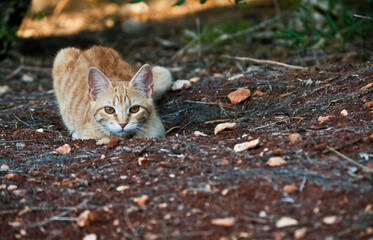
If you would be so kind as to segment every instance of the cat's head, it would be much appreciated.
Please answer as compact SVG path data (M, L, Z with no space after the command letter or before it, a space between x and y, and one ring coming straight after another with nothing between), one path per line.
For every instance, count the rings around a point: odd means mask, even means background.
M126 137L130 137L141 131L144 131L144 126L154 110L153 103L151 96L153 91L153 76L150 66L146 64L134 75L130 82L126 81L121 81L111 82L99 69L92 67L89 69L87 81L91 100L91 112L97 122L100 129L106 134L110 136Z

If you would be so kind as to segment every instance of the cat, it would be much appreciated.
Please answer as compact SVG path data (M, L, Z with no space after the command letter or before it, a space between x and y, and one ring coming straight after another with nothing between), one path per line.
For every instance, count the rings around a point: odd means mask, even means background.
M106 144L111 137L129 138L133 137L148 138L164 137L165 133L164 127L155 110L154 101L164 94L171 86L172 80L170 71L163 67L157 66L152 68L146 63L136 72L133 66L124 60L118 52L111 48L100 46L95 46L84 51L79 49L70 47L60 50L54 60L52 73L54 90L62 118L73 139L96 139L98 144Z

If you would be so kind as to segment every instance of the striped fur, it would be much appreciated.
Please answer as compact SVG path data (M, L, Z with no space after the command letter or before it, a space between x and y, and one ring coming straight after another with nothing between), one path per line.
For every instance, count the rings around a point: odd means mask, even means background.
M154 67L149 76L153 75L154 86L148 84L148 91L153 89L151 97L147 97L146 93L140 88L141 84L134 84L134 80L130 81L136 75L136 70L119 55L114 49L100 46L96 46L84 51L74 48L67 48L60 50L55 59L53 67L53 85L62 118L66 126L74 139L94 139L99 140L110 137L116 136L124 138L137 137L147 138L160 137L164 137L164 127L154 109L153 98L157 98L166 91L167 91L171 84L171 74L167 69L160 67ZM88 73L93 66L95 73L99 72L105 75L109 81L108 87L97 95L97 99L91 94L95 92L88 85ZM109 114L104 110L107 106L115 108L115 114ZM141 106L137 113L132 113L128 110L133 106Z

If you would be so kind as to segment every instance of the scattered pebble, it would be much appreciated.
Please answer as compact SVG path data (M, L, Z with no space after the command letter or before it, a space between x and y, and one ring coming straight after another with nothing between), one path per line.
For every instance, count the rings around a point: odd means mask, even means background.
M287 163L282 157L270 157L266 164L272 167L276 167L281 166Z
M62 154L69 154L71 152L71 148L69 144L64 144L64 145L59 147L58 149L57 147L57 151Z
M373 106L373 102L366 102L366 104L365 102L363 106L366 108L372 108Z
M120 192L124 191L128 189L130 189L130 187L126 185L123 185L119 186L115 189Z
M201 81L199 80L202 78L198 77L194 77L189 80L189 81L194 83L195 82Z
M292 133L288 136L288 140L289 139L291 143L299 143L303 141L302 136L298 133Z
M277 148L273 150L272 153L273 155L278 156L282 156L283 154L283 152L281 148Z
M340 113L341 116L347 116L348 114L347 110L345 109L343 109Z
M14 190L18 188L18 186L14 185L10 185L6 188L9 190Z
M17 173L8 173L3 177L7 180L16 181L20 179L22 177Z
M139 156L138 161L139 166L143 166L148 160L148 159L144 157L140 157Z
M277 228L281 228L291 226L298 225L298 221L295 219L288 217L283 217L276 222L276 226Z
M228 194L229 190L227 189L223 189L225 190L222 190L221 194L224 196Z
M97 240L97 235L93 233L91 234L85 235L83 238L83 240Z
M225 130L229 129L233 129L236 125L236 123L220 123L222 124L218 124L215 128L214 133L215 135Z
M307 233L307 229L308 228L305 227L295 230L294 235L294 239L301 239L305 237Z
M134 203L135 202L140 206L144 206L148 199L148 196L147 195L143 195L141 196L133 199Z
M242 151L254 148L258 146L260 142L259 139L254 139L256 140L251 140L251 141L238 144L237 143L234 147L234 151L237 152L242 152Z
M27 82L33 82L34 80L34 76L30 74L26 74L28 73L22 75L22 81Z
M0 95L1 95L8 91L9 89L10 88L6 85L2 85L4 86L0 86Z
M26 195L27 191L24 189L17 189L12 192L13 194L14 195L20 197L22 197Z
M177 91L189 89L191 86L191 82L188 80L177 80L172 84L174 85L170 88L174 91Z
M113 226L119 226L120 224L120 223L119 219L115 219L113 222Z
M323 221L323 223L330 225L332 225L338 222L338 217L336 216L326 216L328 217L324 217L322 221Z
M212 219L211 222L213 225L222 226L228 227L234 225L235 221L235 218L231 217L226 217L228 218L222 218Z
M9 168L9 166L5 164L2 164L1 167L2 170L8 170Z
M79 215L76 222L79 227L84 227L88 226L92 223L99 220L101 216L100 215L89 210L85 210Z
M251 96L251 91L248 89L241 88L237 90L228 94L228 97L232 104L238 104L245 100Z
M197 136L202 136L206 137L208 135L204 133L199 131L195 131L194 133L193 131L193 135L199 137Z
M43 133L44 131L44 129L42 128L35 130L40 133Z

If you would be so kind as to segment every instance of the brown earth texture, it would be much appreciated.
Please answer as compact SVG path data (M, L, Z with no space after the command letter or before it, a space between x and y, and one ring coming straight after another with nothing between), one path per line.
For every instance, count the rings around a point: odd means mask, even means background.
M124 36L120 27L68 36L22 39L20 48L1 64L0 85L5 88L0 97L0 239L373 239L373 65L362 55L345 53L325 58L321 64L300 70L296 70L270 65L257 65L223 57L215 52L203 52L199 59L184 52L177 63L169 61L184 46L176 40L182 29L179 23L151 22L146 26L152 30L131 38ZM157 110L167 130L166 138L157 139L112 139L107 146L97 146L94 140L72 140L61 120L52 89L51 68L55 51L66 46L88 47L95 44L102 44L116 48L137 67L146 62L170 67L175 80L195 78L189 89L169 92L157 102ZM244 46L226 50L231 54L236 54L266 57L263 49L274 49L273 43L258 43L254 46ZM233 105L227 95L240 88L249 89L251 96ZM289 53L273 59L300 65ZM235 123L234 127L215 133L215 127L222 123ZM257 144L245 150L236 145L254 140ZM220 13L215 11L201 13L201 21ZM161 39L168 39L178 44L164 44ZM257 45L262 45L261 53L253 53ZM56 150L66 144L67 152Z

